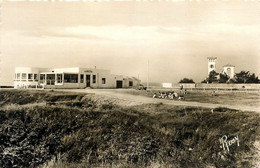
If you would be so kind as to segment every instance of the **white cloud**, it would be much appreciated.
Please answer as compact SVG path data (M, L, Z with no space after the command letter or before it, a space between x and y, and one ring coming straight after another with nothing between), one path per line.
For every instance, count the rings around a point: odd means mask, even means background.
M187 50L188 44L194 44L195 42L213 44L217 42L223 42L222 45L229 45L229 43L235 43L239 45L243 45L246 43L256 48L258 45L253 43L259 42L260 30L260 24L256 25L237 26L230 24L200 24L184 27L174 27L152 26L128 26L120 25L98 26L89 26L53 27L43 27L33 31L4 31L5 39L10 39L6 41L11 43L15 42L12 39L21 39L15 43L23 42L19 45L35 45L35 40L39 44L52 44L63 45L64 43L79 44L87 44L91 45L102 44L109 46L129 45L134 46L163 46L167 47L171 46L170 44L178 45L179 50L183 45ZM194 48L194 46L190 46L190 48Z
M114 26L83 26L69 27L61 28L63 27L58 27L47 29L47 30L51 35L60 34L76 36L84 36L89 35L103 38L113 40L148 40L155 37L159 40L163 38L168 37L169 39L169 35L165 35L161 32L157 30L171 31L175 31L175 34L172 34L171 37L175 36L183 29L178 27L163 28L155 26L130 26L116 25Z
M260 25L256 25L238 26L230 24L212 24L208 25L204 24L202 25L197 25L186 27L171 27L149 26L130 26L132 27L120 25L110 26L87 26L67 27L63 28L61 27L57 27L47 30L47 35L53 36L57 35L67 37L65 36L86 37L85 40L94 39L89 37L98 37L101 39L122 40L122 42L132 40L144 40L148 42L151 40L156 39L156 41L160 42L172 40L180 40L192 38L190 39L195 40L207 40L207 35L211 34L218 38L222 35L227 35L225 34L234 35L239 38L239 36L243 37L247 36L249 37L256 36L260 34Z

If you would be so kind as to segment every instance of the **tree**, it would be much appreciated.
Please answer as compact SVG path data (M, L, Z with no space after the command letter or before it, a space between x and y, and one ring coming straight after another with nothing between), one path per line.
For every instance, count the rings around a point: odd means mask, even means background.
M237 82L233 77L231 80L230 78L228 82L231 83L237 83Z
M192 79L184 78L183 79L178 82L180 83L195 83Z
M258 77L256 77L254 73L252 74L251 75L249 71L241 71L240 73L236 73L235 77L234 77L237 83L259 83L259 81Z
M229 76L225 73L221 73L219 74L219 78L218 82L221 83L225 83L229 80Z
M256 77L254 73L251 75L250 76L247 80L246 83L259 83L260 81L258 78L259 77Z
M245 72L247 71L241 71L240 73L236 73L234 77L236 79L237 83L246 83L246 81L249 77L250 75L249 71Z
M202 81L200 82L202 83L207 83L207 79L206 79Z
M207 80L209 83L215 82L218 82L217 76L220 74L213 70L209 73L209 78L208 76Z

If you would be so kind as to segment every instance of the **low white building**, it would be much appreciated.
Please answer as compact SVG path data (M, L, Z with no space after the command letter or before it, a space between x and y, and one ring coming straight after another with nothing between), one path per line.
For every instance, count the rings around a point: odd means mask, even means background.
M54 69L46 68L19 67L15 67L15 71L14 88L28 88L32 87L32 88L36 87L51 88L55 89L56 88L84 88L88 87L95 88L130 88L139 86L140 80L134 77L125 77L121 75L115 75L111 74L109 70L98 69L92 68L81 68L77 67L69 68L52 68Z
M172 88L172 83L162 83L162 87L165 88Z

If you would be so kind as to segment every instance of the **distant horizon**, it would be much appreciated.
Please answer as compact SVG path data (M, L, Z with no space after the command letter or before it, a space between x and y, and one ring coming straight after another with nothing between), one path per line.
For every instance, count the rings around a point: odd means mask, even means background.
M109 69L106 69L94 66L95 67L87 67L81 66L77 66L69 67L71 66L63 67L35 67L29 66L27 67L34 68L44 68L48 69L69 68L82 68L97 69L109 70L110 71ZM174 83L176 84L180 82L161 81L159 82L160 81L154 82L156 81L152 81L148 83L160 84L165 83ZM223 67L228 66L232 66L236 67L234 65L228 64L224 64L226 65L222 66L222 69L217 70L217 67L215 71L215 72L220 73L222 72L223 68ZM208 76L207 74L204 79L201 79L201 81L193 81L196 83L202 83L203 80L205 80ZM247 70L242 70L239 72L235 72L235 74L240 73L242 71L246 71L247 73ZM129 77L135 77L139 79L139 76L127 76ZM252 72L248 71L252 74L254 74L258 77L254 72ZM147 81L148 80L144 81L141 83L146 83L147 85ZM188 77L183 77L182 79L181 77L179 81L185 78L186 78ZM125 76L127 75L122 74L118 74L116 75L121 75ZM192 78L188 78L188 79L192 79L193 80ZM213 57L216 58L217 60L217 57ZM208 56L207 58L209 58Z
M220 72L225 64L231 64L235 66L235 73L242 71L249 71L260 77L260 11L260 6L253 2L249 2L230 0L231 1L203 2L191 2L187 1L181 2L112 2L106 3L76 2L63 3L35 2L19 2L3 1L1 10L2 14L0 29L1 33L0 45L1 61L0 85L13 85L14 67L96 67L109 70L114 74L137 77L146 83L148 70L147 63L149 59L149 81L157 83L177 83L184 78L191 78L198 84L208 76L207 57L217 57L216 71Z

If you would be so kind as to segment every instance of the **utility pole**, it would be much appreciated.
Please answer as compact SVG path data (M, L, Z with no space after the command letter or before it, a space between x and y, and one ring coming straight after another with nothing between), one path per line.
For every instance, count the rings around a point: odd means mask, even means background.
M147 67L147 90L149 86L149 60L148 58Z

